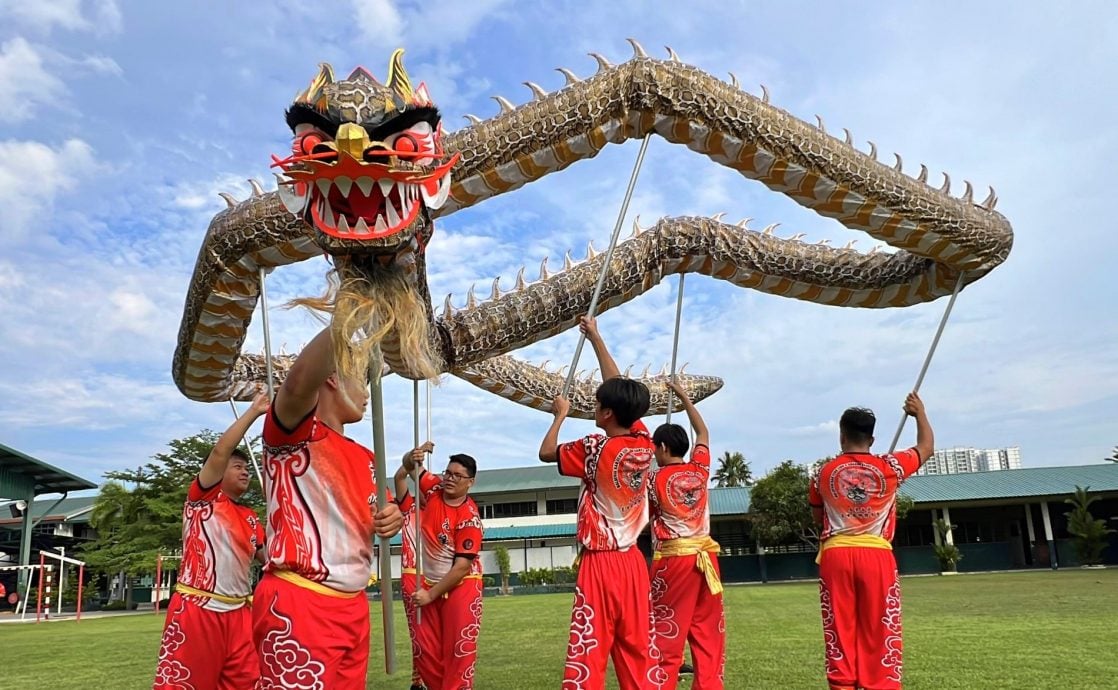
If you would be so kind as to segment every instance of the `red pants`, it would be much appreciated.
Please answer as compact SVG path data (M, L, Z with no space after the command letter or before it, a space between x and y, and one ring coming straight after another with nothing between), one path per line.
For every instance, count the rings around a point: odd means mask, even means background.
M475 577L465 579L446 595L421 608L420 620L416 632L419 651L416 661L419 666L419 673L430 690L469 690L473 688L478 637L481 623L483 581Z
M363 592L353 598L340 598L318 593L283 580L272 574L266 574L255 589L253 613L253 633L259 656L262 686L271 689L365 690L369 649L369 603Z
M417 642L416 627L415 606L412 597L416 591L416 575L412 573L402 573L401 578L401 595L408 625L408 629L412 651L412 667L411 682L413 686L424 684L419 673L419 663L420 649Z
M635 546L625 551L583 551L577 577L564 677L562 690L599 690L604 689L608 658L612 658L620 690L636 690L659 685L654 678L658 668L650 661L656 655L651 638L648 570L643 556Z
M256 653L252 643L251 609L246 606L230 612L214 612L188 601L176 592L169 601L153 690L160 690L250 690L254 688L259 675Z
M722 690L725 653L725 627L722 594L712 595L703 573L696 568L696 555L663 557L653 562L651 573L652 616L654 623L655 646L662 657L658 660L663 690L675 690L686 641L690 643L694 670L693 690ZM717 556L709 554L715 571L719 573Z
M889 690L901 688L902 655L901 599L895 559L891 550L865 547L835 547L823 551L820 564L820 593L827 676L832 689L861 688L868 690Z

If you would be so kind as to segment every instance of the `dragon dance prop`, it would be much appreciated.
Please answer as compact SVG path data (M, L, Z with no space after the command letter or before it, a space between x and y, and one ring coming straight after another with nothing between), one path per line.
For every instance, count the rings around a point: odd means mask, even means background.
M848 130L842 139L771 104L766 90L759 98L741 89L735 76L725 82L677 60L654 60L633 40L634 57L616 66L597 54L598 72L582 80L562 68L567 83L553 94L528 81L534 99L517 107L499 96L500 114L447 133L425 85L413 86L397 50L382 84L361 67L340 81L326 64L286 112L295 136L292 155L276 159L278 191L266 192L256 182L251 198L230 204L211 221L189 287L173 365L174 381L185 395L200 402L251 398L270 364L279 383L293 359L289 356L266 357L241 351L265 271L326 253L334 263L331 293L310 303L330 312L342 368L360 371L362 353L379 346L385 371L418 380L448 373L522 404L547 410L565 376L509 357L510 352L571 328L588 309L598 276L604 274L599 313L635 298L672 274L698 273L763 292L827 305L872 308L902 307L934 300L983 277L1007 258L1012 245L1012 227L995 209L996 193L976 203L970 182L954 197L948 175L940 187L929 186L926 166L914 177L904 174L901 156L890 166L877 160L876 145L859 151ZM617 244L609 260L589 247L585 261L565 260L562 271L551 272L545 257L537 281L527 282L522 268L509 291L495 280L489 300L479 301L471 288L462 307L449 295L437 314L427 287L425 248L432 239L435 221L596 155L605 145L654 135L697 152L896 250L867 253L789 238L721 221L721 216L664 218ZM570 392L573 416L593 416L593 374L578 380ZM693 400L702 400L722 387L719 378L678 374ZM653 415L669 409L668 374L649 377Z

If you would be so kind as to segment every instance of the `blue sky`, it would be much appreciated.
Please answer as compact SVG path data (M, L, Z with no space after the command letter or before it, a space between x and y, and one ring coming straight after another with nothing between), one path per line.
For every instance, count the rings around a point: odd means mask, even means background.
M391 49L403 45L412 79L427 83L449 129L498 112L495 93L519 103L530 98L525 79L555 90L564 82L556 66L592 74L594 50L617 62L631 55L624 38L634 36L654 55L670 44L684 60L722 78L732 70L754 94L764 82L776 104L808 122L821 114L831 132L847 126L864 149L872 139L885 159L899 151L908 170L948 171L955 185L971 179L980 199L992 184L1017 235L1008 263L961 294L922 392L940 445L1021 446L1025 466L1096 463L1118 443L1118 338L1113 267L1117 252L1109 180L1118 151L1115 92L1099 80L1118 63L1118 12L1108 3L1079 3L1071 14L1048 3L932 3L873 7L822 3L690 3L652 12L642 3L383 2L163 3L66 0L0 1L0 352L0 442L97 481L105 471L140 465L170 440L231 422L229 407L186 401L170 381L170 365L189 276L207 223L224 205L217 192L248 195L247 177L269 180L269 155L290 149L282 111L325 60L344 73L359 63L382 75ZM946 301L885 312L831 308L754 293L698 277L688 282L679 354L691 371L723 376L726 388L700 407L711 427L713 451L741 450L760 473L787 458L807 462L835 452L838 414L853 403L878 410L880 446L887 445ZM583 256L588 240L606 246L638 146L633 141L522 189L442 220L429 253L433 294L454 292L459 306L472 282L484 293L496 275L511 279L522 264L532 276L542 257ZM870 248L874 243L686 150L657 139L653 141L629 212L648 225L660 216L726 213L728 218L752 217L754 228L781 222L778 233ZM550 419L451 379L435 390L434 438L441 452L471 452L488 468L530 464ZM670 360L675 280L600 319L620 361L656 367ZM326 265L318 259L274 272L269 282L273 341L295 351L316 331L312 318L279 307L288 298L320 292ZM389 456L398 457L411 443L410 385L388 381ZM567 362L574 350L574 334L564 334L519 353L535 361ZM258 316L247 346L263 347ZM352 436L369 444L368 424L353 426ZM588 432L586 423L569 423L567 435Z

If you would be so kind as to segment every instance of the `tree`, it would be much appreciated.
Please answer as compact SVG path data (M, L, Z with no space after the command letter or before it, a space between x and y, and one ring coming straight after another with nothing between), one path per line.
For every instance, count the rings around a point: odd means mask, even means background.
M105 476L109 481L102 486L91 513L91 524L97 532L97 538L83 547L83 556L93 570L105 573L120 573L122 580L154 570L157 554L180 550L182 535L182 511L188 488L215 444L219 435L209 430L204 430L195 436L169 441L169 451L156 454L148 464L135 470L108 472ZM254 481L240 501L260 513L264 501L260 487Z
M1064 514L1068 521L1067 529L1073 538L1073 545L1081 565L1097 565L1102 563L1101 556L1107 545L1107 536L1115 531L1107 528L1105 520L1093 518L1089 506L1100 498L1096 496L1089 496L1089 487L1077 487L1073 497L1064 500L1074 508Z
M1116 446L1112 452L1111 456L1104 460L1111 462L1118 463L1118 446Z
M749 515L755 534L764 545L769 546L785 544L795 540L814 546L818 544L819 534L808 500L808 490L810 479L808 467L787 459L752 486Z
M725 451L719 461L719 466L713 476L717 487L747 487L753 485L753 477L749 462L740 452L733 452Z
M957 526L949 524L943 519L939 517L934 524L934 528L939 537L938 543L933 548L934 553L940 564L941 572L957 572L957 562L963 558L959 548L952 543L948 543L947 534Z
M502 593L507 595L509 592L509 580L511 569L510 556L506 547L499 545L494 549L494 553L501 576L502 586Z

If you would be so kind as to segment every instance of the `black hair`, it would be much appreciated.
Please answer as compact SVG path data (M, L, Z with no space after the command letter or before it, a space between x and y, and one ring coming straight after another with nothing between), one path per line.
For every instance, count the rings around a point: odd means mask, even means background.
M659 426L655 431L651 438L658 448L662 444L664 444L673 457L682 457L686 454L690 447L690 441L687 432L682 426L676 424L666 423Z
M464 467L467 471L469 477L472 478L476 477L477 467L476 460L471 456L464 454L454 454L449 457L449 461L452 463L456 463Z
M858 445L872 443L876 420L874 413L869 408L853 407L845 410L840 420L840 430L848 441Z
M251 460L247 452L243 449L238 447L234 449L231 453L231 457L237 457L241 459L246 465L246 466L250 464Z
M621 377L613 377L603 382L597 389L595 396L602 408L611 410L618 424L624 427L629 427L647 413L650 406L650 394L647 386L638 381Z

